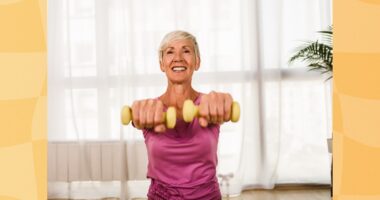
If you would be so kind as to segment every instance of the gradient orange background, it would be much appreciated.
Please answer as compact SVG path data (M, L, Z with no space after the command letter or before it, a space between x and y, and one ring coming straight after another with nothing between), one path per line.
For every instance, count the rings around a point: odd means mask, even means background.
M333 162L334 166L333 185L334 200L380 200L380 38L380 0L333 0L334 9L333 13L334 25L334 67L333 116Z
M46 14L47 0L0 0L0 113L0 199L25 199L30 200L47 198L46 152L47 136L46 132L47 122L47 97ZM333 109L334 114L333 125L334 195L333 200L380 200L380 38L380 0L334 0L334 80Z
M47 83L46 10L47 0L0 0L0 94L0 200L21 199L26 200L43 199L47 199L47 148L47 136L46 132L47 122Z

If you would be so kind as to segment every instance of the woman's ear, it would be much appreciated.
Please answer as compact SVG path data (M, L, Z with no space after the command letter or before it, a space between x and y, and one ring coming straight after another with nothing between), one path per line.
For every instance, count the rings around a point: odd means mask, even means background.
M196 63L195 70L198 71L200 67L200 61L201 63L200 57L197 56L196 59Z
M160 63L160 68L162 72L165 72L165 69L162 63L162 61L158 62Z

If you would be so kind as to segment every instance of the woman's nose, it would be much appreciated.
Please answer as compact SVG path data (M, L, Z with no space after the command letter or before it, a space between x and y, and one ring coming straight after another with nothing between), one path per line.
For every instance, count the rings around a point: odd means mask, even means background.
M182 58L182 53L178 52L180 53L175 53L174 60L175 61L182 61L183 57Z

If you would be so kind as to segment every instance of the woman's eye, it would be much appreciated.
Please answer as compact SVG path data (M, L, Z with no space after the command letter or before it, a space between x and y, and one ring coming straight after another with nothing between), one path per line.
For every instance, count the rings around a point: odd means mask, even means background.
M165 54L173 54L173 52L171 51L169 51Z
M184 53L190 53L190 50L185 50Z

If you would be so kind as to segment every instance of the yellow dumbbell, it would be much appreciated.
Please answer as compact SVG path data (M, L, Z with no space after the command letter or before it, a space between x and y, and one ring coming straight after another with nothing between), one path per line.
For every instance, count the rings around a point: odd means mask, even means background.
M176 121L176 111L174 107L169 107L165 113L164 111L164 122L167 128L171 129L175 127ZM129 106L125 106L122 108L121 115L121 120L123 125L128 125L133 118L132 115L132 110Z
M193 101L189 100L187 100L184 102L183 111L183 118L185 122L192 122L194 118L199 116L199 110L198 106L194 105ZM230 118L232 122L236 122L239 120L240 116L240 107L239 103L234 101L232 104L231 113L231 114Z

